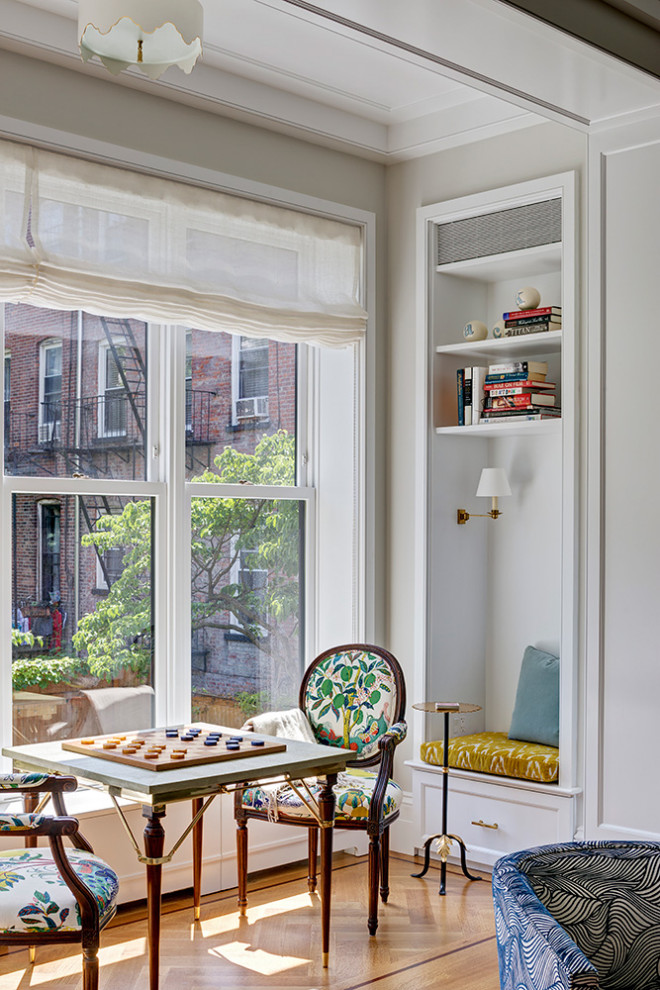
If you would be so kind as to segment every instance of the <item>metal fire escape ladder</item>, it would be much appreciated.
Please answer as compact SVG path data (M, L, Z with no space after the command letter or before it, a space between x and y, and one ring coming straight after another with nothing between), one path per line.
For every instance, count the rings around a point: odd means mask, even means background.
M144 442L145 434L145 425L136 400L140 390L146 388L147 369L141 353L134 336L130 323L127 319L109 319L101 316L101 323L135 419L140 435Z
M96 519L92 520L89 510L96 511L100 510L102 515L114 515L108 497L103 495L86 498L81 496L79 500L82 514L89 533L94 532L94 524L101 516L97 515ZM106 563L101 552L96 544L94 544L94 549L106 583L108 590L111 588L112 582Z

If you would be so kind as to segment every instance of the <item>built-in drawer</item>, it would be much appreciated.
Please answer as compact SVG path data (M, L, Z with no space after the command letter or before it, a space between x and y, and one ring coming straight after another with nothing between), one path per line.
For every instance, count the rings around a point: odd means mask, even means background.
M510 781L502 782L488 780L482 775L464 774L460 776L450 773L447 820L447 832L462 837L468 852L468 862L491 866L501 855L537 845L571 840L574 836L575 795L548 785L531 788ZM442 832L442 773L415 769L413 773L413 802L419 812L421 830L420 847L429 836ZM453 844L451 859L458 858L458 846Z

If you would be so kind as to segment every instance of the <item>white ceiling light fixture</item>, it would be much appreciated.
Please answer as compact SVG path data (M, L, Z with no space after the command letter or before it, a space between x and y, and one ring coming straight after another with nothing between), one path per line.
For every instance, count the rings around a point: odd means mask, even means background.
M79 0L78 22L79 44L82 58L84 62L97 55L108 70L116 75L129 66L136 66L150 78L157 79L169 66L176 65L189 75L202 50L203 8L199 0Z

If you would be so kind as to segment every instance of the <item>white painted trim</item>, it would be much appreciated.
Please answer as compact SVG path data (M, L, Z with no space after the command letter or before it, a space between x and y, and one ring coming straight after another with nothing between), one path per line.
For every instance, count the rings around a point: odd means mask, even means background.
M606 219L605 211L608 158L622 152L656 143L660 140L660 118L656 112L652 116L599 132L590 140L588 167L588 218L589 240L587 281L589 318L586 337L587 391L586 409L587 421L586 449L587 467L586 498L585 603L585 696L584 703L585 749L584 826L587 839L611 839L630 838L659 840L659 834L639 833L606 823L602 806L603 744L602 708L604 687L602 674L603 656L603 627L605 546L604 541L605 470L604 451L604 388L605 334L607 327L607 314L605 305Z

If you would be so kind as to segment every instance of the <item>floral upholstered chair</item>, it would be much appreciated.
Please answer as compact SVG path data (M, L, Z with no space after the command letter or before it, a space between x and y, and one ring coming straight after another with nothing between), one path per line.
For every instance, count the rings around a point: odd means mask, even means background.
M365 830L369 837L369 897L368 930L374 936L378 923L378 890L384 903L389 896L389 828L399 815L402 791L391 778L395 748L405 738L407 729L403 720L406 702L405 685L402 670L393 655L381 648L363 643L331 648L318 656L307 669L300 689L299 706L311 729L309 738L321 744L353 750L355 756L334 787L336 807L335 828ZM235 817L237 822L239 907L244 910L246 904L247 862L247 819L252 818L270 819L281 823L307 827L309 840L309 890L315 891L318 825L307 804L294 789L287 785L274 788L267 786L248 786L236 794ZM310 785L311 793L319 793L320 785L315 782Z
M30 959L34 962L34 947L39 944L66 943L81 943L83 955L83 990L95 990L98 986L98 960L99 932L115 914L119 880L109 866L93 854L86 840L79 834L77 820L65 815L62 792L76 790L77 783L74 777L57 777L39 773L0 775L0 799L8 797L7 793L37 795L43 793L52 795L57 817L38 813L0 813L0 837L25 842L22 848L0 849L0 945L22 945L30 948ZM48 846L36 847L39 836L47 836ZM68 837L75 848L64 848L63 837Z

